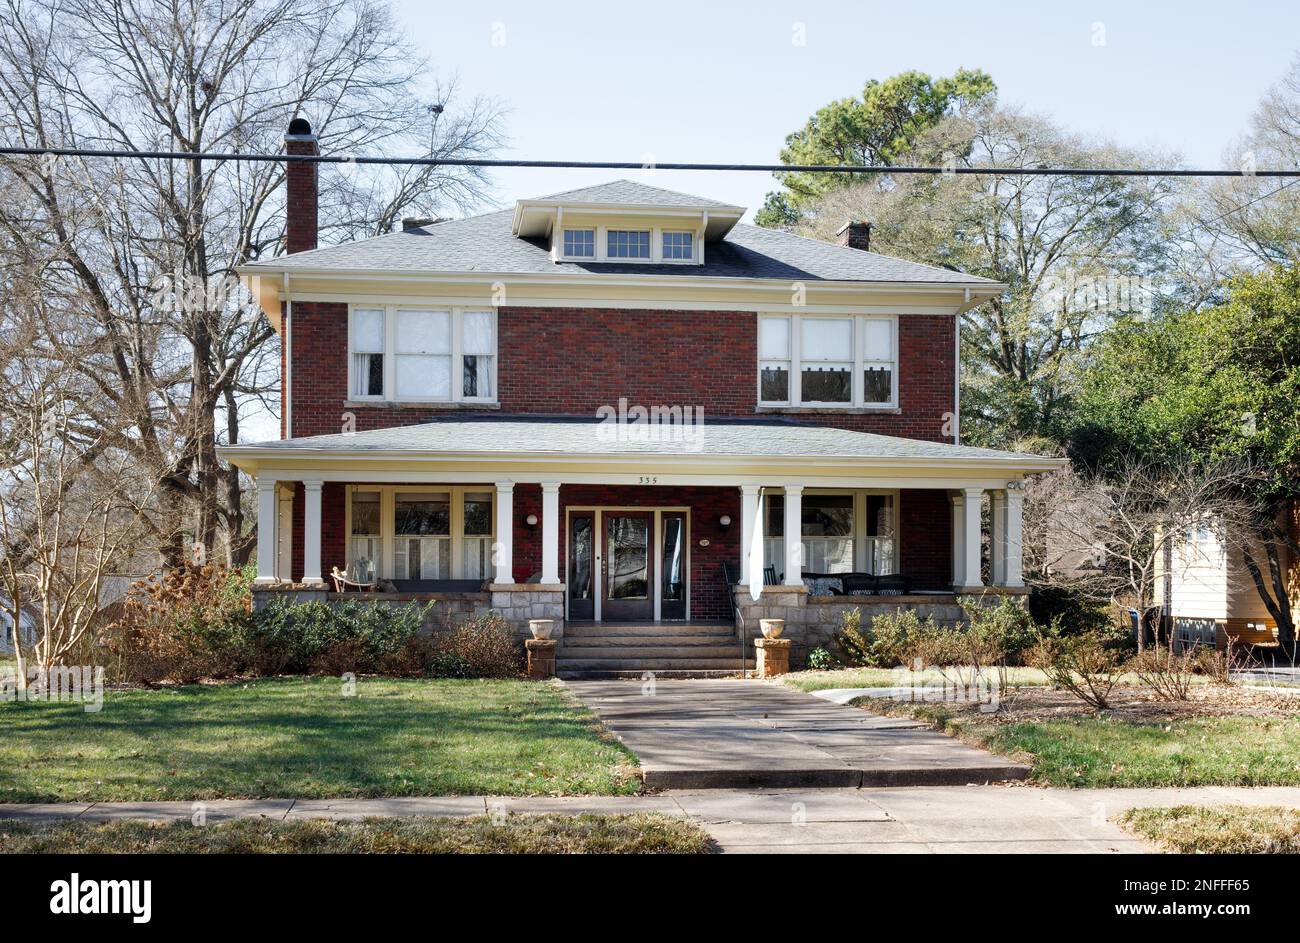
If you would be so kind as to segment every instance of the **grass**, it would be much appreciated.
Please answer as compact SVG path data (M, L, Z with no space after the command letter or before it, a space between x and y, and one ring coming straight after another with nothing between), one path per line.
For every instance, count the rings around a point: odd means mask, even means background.
M512 816L495 824L490 817L379 819L344 822L313 820L286 822L247 818L197 828L186 821L164 824L137 821L34 823L0 822L0 853L159 854L163 853L264 854L370 854L433 853L566 854L589 853L640 854L701 854L713 851L712 841L702 829L686 820L645 813L625 815L580 815Z
M1057 720L999 724L969 716L958 716L942 705L888 705L889 712L903 712L929 721L932 725L992 751L1031 763L1031 779L1038 784L1071 787L1235 786L1300 785L1300 717L1227 716L1178 719L1161 722L1141 722L1105 717L1074 717ZM884 705L869 703L870 709L885 709Z
M635 757L605 733L593 716L559 685L518 680L422 680L358 679L355 696L345 698L340 680L329 678L271 678L246 683L108 692L100 713L87 713L76 703L0 703L0 802L189 800L217 798L310 798L477 794L623 794L636 792Z
M1254 806L1210 807L1178 806L1165 808L1131 809L1119 819L1124 827L1172 852L1212 854L1300 854L1300 810L1282 807Z
M899 669L860 668L847 668L835 670L795 672L782 676L782 682L805 692L838 688L879 687L891 687L900 685L911 685L914 677L912 672ZM1008 670L1010 683L1028 686L1042 686L1047 684L1046 676L1035 668L1013 667ZM915 676L922 682L933 675L923 673Z

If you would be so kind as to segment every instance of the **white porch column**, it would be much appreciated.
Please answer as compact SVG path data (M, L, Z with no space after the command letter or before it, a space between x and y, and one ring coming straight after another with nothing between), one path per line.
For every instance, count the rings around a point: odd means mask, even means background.
M759 484L742 484L741 488L742 500L741 527L741 546L740 550L741 570L740 580L747 585L750 581L750 553L756 526L761 526L759 519ZM756 564L761 568L763 560L759 559Z
M964 586L974 588L983 586L981 567L981 518L983 489L966 487L963 491L963 537L962 544L964 562L963 569Z
M513 482L496 482L496 539L493 556L495 567L494 582L498 584L514 584L512 540L513 534Z
M1006 492L1001 490L991 490L990 495L990 545L991 583L995 586L1005 586L1007 537L1006 522Z
M1005 561L1004 586L1018 588L1023 587L1022 568L1022 538L1023 492L1019 482L1015 482L1014 488L1009 485L1005 495Z
M785 572L784 585L803 587L802 576L802 562L803 553L801 537L801 526L802 520L801 505L802 485L787 485L785 489L784 506L784 539Z
M959 589L965 585L964 526L963 521L964 497L963 492L959 491L949 495L951 510L951 542L952 584L955 589Z
M560 580L558 571L559 551L559 494L560 484L556 482L543 482L541 486L542 490L542 556L541 583L546 584L559 584Z
M257 574L255 582L259 584L268 584L276 582L277 536L276 537L278 512L277 483L275 479L259 475L257 482Z
M323 584L321 569L321 519L323 482L319 480L303 480L305 493L304 516L304 566L303 583Z

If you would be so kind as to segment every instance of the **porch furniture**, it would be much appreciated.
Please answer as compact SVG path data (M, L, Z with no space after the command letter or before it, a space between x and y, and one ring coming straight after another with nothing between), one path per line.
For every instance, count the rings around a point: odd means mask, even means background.
M339 570L337 566L332 568L331 576L336 592L341 593L350 591L367 592L376 591L378 582L375 576L374 571L368 560L360 559L351 564L346 574Z
M806 573L802 574L806 586L811 588L821 582L828 591L824 593L813 591L813 595L869 596L873 595L888 596L906 595L910 590L910 584L906 577L898 574L880 575L853 572L851 573Z

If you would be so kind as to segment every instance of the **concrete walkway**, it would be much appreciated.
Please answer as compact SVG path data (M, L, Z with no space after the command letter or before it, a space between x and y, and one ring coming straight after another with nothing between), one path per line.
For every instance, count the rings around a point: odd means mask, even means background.
M566 681L568 686L639 759L647 786L657 789L851 787L979 784L1025 778L1026 766L965 745L914 720L882 716L828 701L781 685L759 681L725 680L658 681L654 683L615 681Z
M0 806L0 819L110 821L114 820L193 821L200 812L206 825L248 816L287 821L314 818L341 820L382 817L654 812L691 818L707 830L725 853L1137 853L1155 850L1117 827L1112 820L1131 807L1181 805L1278 805L1300 808L1300 787L1074 790L1008 786L973 786L864 789L697 790L628 797L451 797L313 800L212 800L204 802L82 803Z

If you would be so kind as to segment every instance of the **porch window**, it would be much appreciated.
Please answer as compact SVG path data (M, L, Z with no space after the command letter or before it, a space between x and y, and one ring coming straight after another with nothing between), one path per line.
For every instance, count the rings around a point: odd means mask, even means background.
M422 488L413 485L375 486L349 488L349 565L362 561L377 577L399 580L477 580L490 578L493 571L492 551L494 536L494 493L479 486L447 486Z
M409 402L494 402L496 397L497 317L495 309L424 309L392 305L355 308L351 311L349 389L353 398Z
M871 316L841 317L813 315L763 316L758 318L759 404L766 406L808 406L828 408L877 408L898 405L897 322L893 316Z
M398 493L394 496L394 579L435 580L451 578L450 511L450 495L443 493Z
M463 507L463 549L462 578L469 579L487 578L492 575L493 494L489 492L465 492Z
M351 334L353 357L353 373L352 394L357 397L382 397L384 393L384 376L385 318L383 309L354 309L352 313Z
M349 567L359 579L371 579L378 573L381 548L381 507L379 492L356 492L352 497Z
M801 503L801 540L803 547L803 571L814 573L866 572L878 575L895 574L894 535L894 497L892 493L859 492L824 493L804 491ZM784 575L785 564L784 545L784 495L778 494L765 495L763 514L765 563Z

